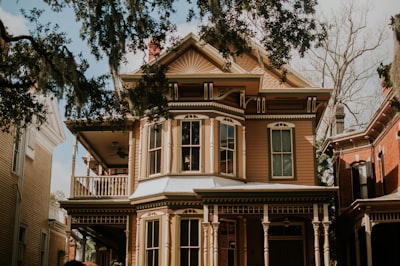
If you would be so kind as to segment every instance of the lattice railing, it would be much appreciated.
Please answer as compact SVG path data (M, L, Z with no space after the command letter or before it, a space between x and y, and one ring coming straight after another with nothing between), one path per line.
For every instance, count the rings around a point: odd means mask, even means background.
M83 198L81 197L90 198L96 198L123 197L128 197L128 175L115 175L113 176L74 176L74 190L73 197L77 198Z

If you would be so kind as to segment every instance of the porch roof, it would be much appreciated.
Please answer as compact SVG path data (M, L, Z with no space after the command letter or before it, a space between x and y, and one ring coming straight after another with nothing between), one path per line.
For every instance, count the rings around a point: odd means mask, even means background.
M135 204L158 200L166 199L170 196L215 197L232 196L242 196L270 193L274 194L278 193L303 195L307 194L314 195L315 193L322 194L336 195L337 191L336 187L309 186L303 185L274 183L246 182L243 180L236 180L215 176L167 176L141 181L135 191L130 197L131 202Z

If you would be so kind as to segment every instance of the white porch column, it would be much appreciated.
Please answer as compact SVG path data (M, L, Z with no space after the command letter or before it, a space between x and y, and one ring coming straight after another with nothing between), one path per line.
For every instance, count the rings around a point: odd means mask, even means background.
M208 216L209 214L208 209L208 205L203 205L203 224L202 222L203 228L203 237L204 241L203 248L203 264L204 266L208 266L209 265L208 250L208 239L209 221Z
M125 264L126 266L130 265L129 259L131 258L130 245L130 230L131 220L129 215L127 215L127 221L125 231L126 243L125 260Z
M367 266L372 266L372 250L371 237L372 227L369 214L369 209L367 209L364 214L364 222L366 237L366 248L367 262Z
M213 208L214 213L213 214L213 220L212 224L213 230L213 266L218 266L218 232L220 222L219 224L218 220L218 205L214 205Z
M135 265L138 266L139 266L139 241L140 237L139 239L140 227L140 219L141 218L137 217L136 233L136 237L135 254L136 252L135 257L136 255L135 262L136 262Z
M330 265L330 253L329 234L329 227L331 223L329 219L328 204L326 203L324 204L323 205L323 222L322 222L324 230L324 265Z
M135 148L135 139L133 131L133 129L129 131L129 146L128 165L128 182L127 187L128 185L128 191L127 189L128 196L132 194L133 192L134 174L135 170L134 168Z
M315 266L321 266L320 250L319 243L319 230L320 222L318 212L318 204L313 204L313 221L312 221L314 232L314 246L315 262Z
M269 243L268 232L270 223L269 218L268 204L264 204L263 217L262 223L263 227L264 235L264 264L265 266L269 266Z
M212 223L214 235L213 236L214 239L213 244L213 264L214 266L218 266L218 236L219 222L214 222Z
M242 266L247 266L247 219L245 218L243 219L244 233L244 245L243 250L244 248L243 252L244 254L243 253L244 259L244 265Z
M76 134L74 134L73 137L72 161L71 171L70 190L70 197L73 198L75 193L75 176L76 162L76 158L77 148L78 138Z
M210 173L213 174L214 172L214 153L215 149L214 144L214 118L210 118Z
M168 266L169 264L170 258L169 253L170 255L170 228L169 224L170 220L169 213L167 213L163 216L165 216L165 236L164 248L165 248L163 265Z

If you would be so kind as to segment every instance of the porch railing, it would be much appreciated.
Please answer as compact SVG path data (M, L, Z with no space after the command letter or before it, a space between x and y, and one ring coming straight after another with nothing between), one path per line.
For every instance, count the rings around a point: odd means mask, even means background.
M128 196L128 175L114 175L112 176L74 176L74 183L73 198L103 198L124 197Z

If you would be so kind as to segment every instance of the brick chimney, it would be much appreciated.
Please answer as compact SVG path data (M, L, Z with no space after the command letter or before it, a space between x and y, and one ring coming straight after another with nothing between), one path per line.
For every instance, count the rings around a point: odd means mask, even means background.
M161 50L159 42L153 39L151 39L148 45L149 54L148 57L149 62L151 61L161 53Z
M338 103L336 106L335 115L335 119L334 130L333 134L340 134L344 132L344 119L345 117L344 106L342 103Z

